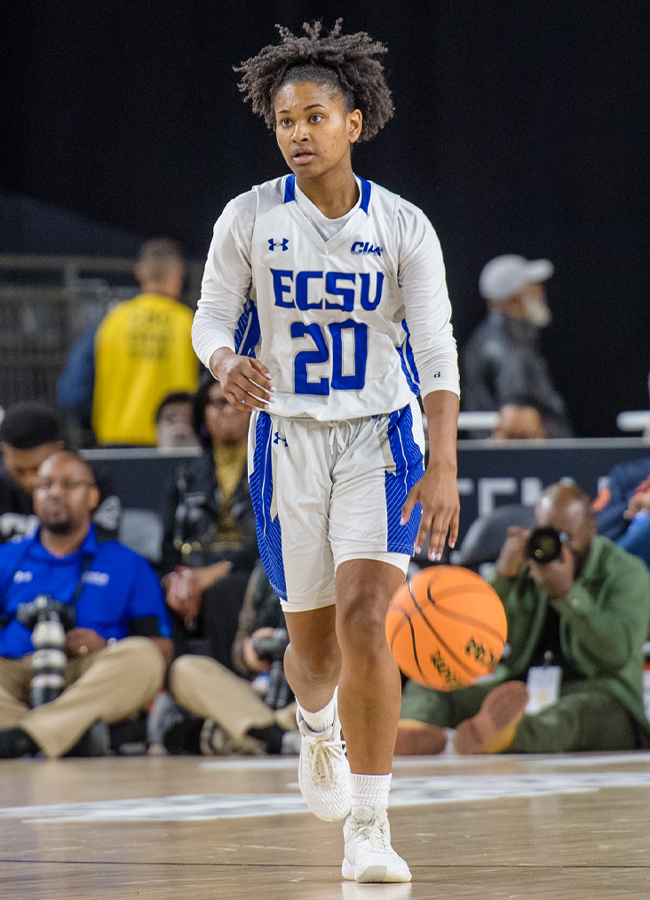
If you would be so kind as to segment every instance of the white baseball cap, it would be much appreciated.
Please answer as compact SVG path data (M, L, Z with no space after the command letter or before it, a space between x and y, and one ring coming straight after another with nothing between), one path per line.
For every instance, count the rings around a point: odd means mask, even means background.
M543 282L550 278L554 271L554 267L550 260L544 259L529 261L522 257L511 253L494 258L484 266L479 277L479 292L484 298L499 302L504 301L515 294L528 284Z

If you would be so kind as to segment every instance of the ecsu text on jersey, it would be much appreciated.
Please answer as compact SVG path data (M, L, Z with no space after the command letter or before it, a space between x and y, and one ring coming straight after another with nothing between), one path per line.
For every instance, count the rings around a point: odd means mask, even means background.
M376 310L381 300L384 281L383 272L365 273L309 271L295 271L288 269L271 269L275 306L305 310L314 309L328 309L350 312L356 307L369 311ZM327 296L323 297L323 288Z

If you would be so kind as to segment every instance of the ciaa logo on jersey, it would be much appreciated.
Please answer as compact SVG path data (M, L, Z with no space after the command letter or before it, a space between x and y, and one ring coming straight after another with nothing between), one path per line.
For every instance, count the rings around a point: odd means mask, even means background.
M356 255L371 255L373 254L381 257L382 253L382 248L379 246L373 246L371 242L356 241L352 245L351 252Z

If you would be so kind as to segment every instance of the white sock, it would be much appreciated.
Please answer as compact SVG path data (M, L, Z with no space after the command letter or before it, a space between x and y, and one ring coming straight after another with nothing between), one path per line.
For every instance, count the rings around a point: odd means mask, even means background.
M337 690L335 690L333 697L327 705L322 709L315 712L311 712L304 709L298 704L301 715L310 730L317 733L325 731L333 725L335 717L337 694Z
M376 809L379 814L383 814L387 812L389 790L392 777L390 773L386 775L365 775L352 773L351 778L351 810L353 815L356 808L363 807Z

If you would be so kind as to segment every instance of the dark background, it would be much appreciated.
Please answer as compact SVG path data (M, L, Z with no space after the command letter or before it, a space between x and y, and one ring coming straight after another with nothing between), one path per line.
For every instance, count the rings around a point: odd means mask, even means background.
M241 101L232 67L276 39L276 21L298 31L303 21L323 16L328 27L341 14L346 30L365 30L389 46L385 60L397 115L374 141L355 150L355 170L420 205L433 221L443 244L459 345L485 313L475 285L482 265L498 253L515 252L531 258L549 256L557 270L547 289L555 320L542 338L555 380L566 399L579 436L616 435L615 416L621 409L648 408L650 225L648 208L649 6L647 0L528 2L520 0L384 0L324 3L170 0L162 3L139 0L21 0L0 11L0 190L55 205L111 226L98 253L122 252L125 243L163 234L178 238L192 257L204 257L214 222L228 198L285 170L272 136ZM39 246L16 246L16 234L0 223L0 250L45 251ZM72 236L66 251L81 253Z

